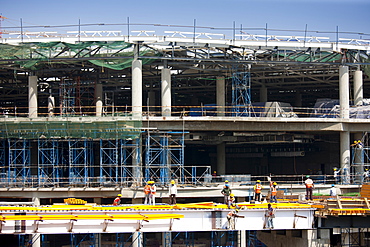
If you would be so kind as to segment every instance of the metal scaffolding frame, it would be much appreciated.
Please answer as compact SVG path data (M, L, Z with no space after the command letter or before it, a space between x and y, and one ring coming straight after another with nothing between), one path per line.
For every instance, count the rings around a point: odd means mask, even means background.
M135 138L137 139L120 139L119 141L120 159L120 169L121 183L126 185L130 182L133 182L134 174L140 174L141 172L141 161L140 163L141 158L140 151L141 153L140 142L140 138Z
M86 186L90 182L90 178L93 173L93 161L92 144L92 140L88 139L68 139L69 153L69 185L82 185Z
M15 185L15 187L25 187L26 183L30 181L30 177L31 173L30 168L31 164L30 163L30 141L23 139L8 139L9 151L8 184L11 185Z
M248 72L234 72L232 78L232 98L233 116L241 116L248 117L250 116L251 100L251 84L250 73Z
M61 165L60 167L59 156L60 158L59 151L59 141L55 139L38 139L38 184L40 187L45 186L59 186L63 173Z
M6 182L8 171L6 160L6 143L5 139L0 139L0 180L2 183Z
M146 137L145 176L145 181L151 180L155 180L161 184L166 184L172 179L177 179L179 183L185 183L184 168L184 138L183 133L177 132L167 132L151 134L150 135L149 131Z
M101 186L109 186L117 184L119 181L119 154L118 145L119 143L117 139L113 140L106 140L100 139L100 163L99 182Z

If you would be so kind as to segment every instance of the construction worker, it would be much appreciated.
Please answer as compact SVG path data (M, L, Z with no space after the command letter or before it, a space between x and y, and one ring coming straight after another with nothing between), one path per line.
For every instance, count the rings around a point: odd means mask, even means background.
M306 192L306 200L312 200L312 194L314 186L313 180L311 179L309 175L306 176L307 179L305 180Z
M174 180L171 180L169 187L169 204L171 205L175 205L176 203L177 187Z
M366 168L363 174L363 182L368 182L369 178L370 178L370 174L369 169Z
M334 170L334 174L333 177L334 175L334 180L336 184L339 184L340 176L340 170L339 170L336 168L332 169Z
M228 229L233 230L235 230L236 218L244 218L244 216L238 214L239 210L238 208L233 209L235 210L230 211L227 215L228 225Z
M150 190L150 197L149 204L154 205L155 205L156 190L156 186L154 181L149 181L151 182L150 185L151 185Z
M232 192L229 197L227 205L228 205L228 207L229 209L232 205L232 207L236 207L235 200L235 196Z
M334 196L335 197L337 195L335 186L333 183L332 186L330 190L330 196Z
M221 193L224 197L224 204L228 205L229 199L229 197L232 191L229 185L230 184L226 184L226 183L225 184L221 192ZM228 180L224 181L226 182L226 181Z
M115 199L114 198L113 205L115 206L120 205L121 201L121 199L122 195L120 194L119 193Z
M271 193L270 198L270 202L273 203L277 203L277 196L276 198L277 192L277 184L276 182L272 182L271 180L270 185Z
M268 207L265 213L265 222L264 229L268 228L269 229L274 229L273 220L275 217L275 211L272 207L271 204L268 204Z
M255 185L254 185L255 201L258 202L256 201L260 202L261 198L261 191L263 187L262 188L261 181L259 180L257 180Z
M145 197L144 204L148 204L150 203L151 187L150 182L152 181L148 181L146 185L144 187L144 191Z

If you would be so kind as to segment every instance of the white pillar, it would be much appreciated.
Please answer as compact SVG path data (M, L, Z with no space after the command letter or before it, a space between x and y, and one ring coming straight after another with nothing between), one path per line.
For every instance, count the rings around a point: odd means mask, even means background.
M238 246L241 247L247 246L246 236L246 232L245 230L241 230L240 232L239 230L238 241L239 242Z
M344 119L348 119L349 117L349 79L348 66L340 66L339 69L339 90L340 110L340 117Z
M358 184L362 184L363 180L364 164L364 149L361 147L353 147L353 151L352 153L353 155L352 160L354 161L355 167L355 173L354 182L356 182ZM362 140L362 133L354 133L354 140Z
M340 158L341 163L341 167L342 183L347 184L351 183L350 182L349 178L350 166L350 133L347 131L342 131L344 132L340 132L340 148L341 160Z
M34 233L36 234L32 234L32 247L40 247L41 245L41 235L38 233ZM40 206L40 199L37 197L33 197L32 200L35 206Z
M37 76L29 76L28 79L28 83L29 91L28 89L29 95L28 99L29 101L29 118L33 118L38 117L38 112L37 93L37 80L38 80Z
M359 69L354 72L354 103L356 106L360 106L363 105L363 74L361 70Z
M52 117L54 115L55 99L54 97L50 95L48 98L48 113L49 117Z
M133 60L132 65L132 113L133 117L141 120L142 116L142 61L140 60Z
M217 170L216 170L218 175L225 175L226 171L226 163L225 165L226 159L226 147L225 142L221 142L221 143L217 145Z
M143 243L142 234L141 232L137 232L137 231L133 233L132 246L133 247L143 247Z
M162 116L166 116L167 117L171 116L171 76L170 69L164 68L161 71L161 91L162 111Z
M102 116L103 104L103 85L101 83L97 83L99 84L96 84L95 92L96 106L96 115L97 117L101 117Z
M225 116L225 77L217 77L216 80L216 98L217 112L217 116Z
M263 84L262 86L261 84L260 91L260 102L266 102L268 101L268 97L267 90L266 86Z

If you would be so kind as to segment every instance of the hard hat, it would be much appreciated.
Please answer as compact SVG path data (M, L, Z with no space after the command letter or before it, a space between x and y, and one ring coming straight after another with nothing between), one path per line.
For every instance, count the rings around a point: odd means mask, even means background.
M234 194L232 193L231 192L230 197L234 197Z
M307 175L306 174L306 178L309 178L311 176Z
M175 184L175 181L173 180L171 180L171 184Z
M122 197L122 195L120 194L116 195L119 197Z
M354 142L355 143L357 143L356 139Z
M262 181L258 180L257 179L257 183L260 183Z
M153 184L155 182L153 181L148 181L148 184Z
M277 185L276 181L275 183L274 181L273 185Z
M225 179L225 183L228 183L230 181L226 180Z
M332 188L333 187L336 185L332 184Z
M235 212L238 212L240 210L236 208L235 207Z
M334 168L334 170L337 170L337 168Z

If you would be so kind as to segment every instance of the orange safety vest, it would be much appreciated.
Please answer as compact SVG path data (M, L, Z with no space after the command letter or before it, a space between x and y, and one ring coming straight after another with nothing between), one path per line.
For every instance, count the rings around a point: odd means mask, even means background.
M277 188L273 186L272 189L271 194L272 196L276 196L277 192Z
M151 186L149 185L145 185L144 190L144 192L146 195L150 193Z
M306 188L312 188L313 186L313 184L311 183L307 183L306 186Z
M116 206L120 204L121 199L118 197L117 196L114 200L113 205Z
M262 185L260 184L256 184L255 187L255 192L257 193L261 193Z

